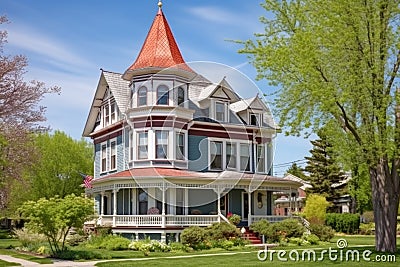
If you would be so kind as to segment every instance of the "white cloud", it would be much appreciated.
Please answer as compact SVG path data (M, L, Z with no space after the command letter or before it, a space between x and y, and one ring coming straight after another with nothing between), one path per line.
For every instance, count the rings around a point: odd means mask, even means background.
M42 61L48 64L68 70L73 70L79 66L80 68L84 67L89 68L93 67L92 64L81 56L73 52L71 48L67 47L64 43L38 31L35 29L28 26L22 25L11 24L8 31L8 43L11 47L15 47L21 49L30 53L38 55L42 57Z

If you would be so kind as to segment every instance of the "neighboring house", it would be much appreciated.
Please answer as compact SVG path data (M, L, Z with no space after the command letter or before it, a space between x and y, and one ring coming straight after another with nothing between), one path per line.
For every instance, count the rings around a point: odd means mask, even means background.
M164 241L170 234L179 233L186 227L193 225L206 226L226 219L228 213L240 214L243 226L264 218L275 221L285 218L274 215L273 192L297 193L300 182L271 176L272 170L273 142L277 128L265 103L257 96L250 99L242 99L222 76L220 83L214 84L193 70L185 63L165 17L160 7L137 59L123 74L102 70L97 88L82 136L93 138L95 153L94 178L86 193L94 197L96 210L99 217L97 224L112 226L113 232L140 235L152 235Z
M305 205L306 193L306 189L312 187L308 182L292 174L287 173L284 178L288 180L294 181L302 184L302 186L298 188L297 193L293 192L290 195L286 192L275 192L274 195L276 200L274 201L275 205L275 214L278 215L285 215L285 216L298 213L303 211Z

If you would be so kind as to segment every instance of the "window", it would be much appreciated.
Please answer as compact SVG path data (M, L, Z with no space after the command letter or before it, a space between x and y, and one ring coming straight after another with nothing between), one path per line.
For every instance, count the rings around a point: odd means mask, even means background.
M140 188L138 190L138 203L139 201L138 210L139 208L138 213L140 215L146 215L148 210L148 196L147 192Z
M223 148L223 143L221 142L210 141L210 159L211 165L210 163L210 168L216 170L222 170L223 168L222 164Z
M111 124L115 123L117 119L116 112L116 106L115 101L113 104L112 102L110 106L111 114Z
M101 147L101 172L105 172L107 169L107 146L106 144L102 144Z
M138 107L147 105L147 88L143 86L144 87L139 88L138 93Z
M169 103L169 92L168 87L164 85L160 85L157 89L157 105L168 105Z
M110 147L111 147L110 160L110 169L112 170L116 169L116 141L112 141Z
M108 105L104 105L103 108L104 115L103 118L104 116L103 126L108 126L110 123L110 114L109 107Z
M176 159L179 160L184 160L185 156L185 135L182 133L177 133L176 136Z
M240 170L243 171L250 171L250 145L248 144L240 144Z
M177 95L178 101L177 102L178 105L183 107L184 106L185 98L185 91L181 86L180 88L179 86Z
M236 152L237 154L236 148L236 144L232 143L226 143L226 158L227 168L231 168L235 169L236 167Z
M224 122L226 121L226 107L225 103L221 102L216 102L215 109L215 118L217 121Z
M250 125L259 126L261 125L261 114L250 113Z
M148 133L146 132L139 132L138 135L138 159L147 159L148 157Z
M257 172L265 173L265 146L261 145L257 145Z
M159 159L166 159L168 156L168 131L164 131L158 130L155 132L156 136L156 145L155 143L156 149L156 158Z
M131 129L129 132L129 159L132 160L133 160L134 155L134 151L133 136L133 132Z

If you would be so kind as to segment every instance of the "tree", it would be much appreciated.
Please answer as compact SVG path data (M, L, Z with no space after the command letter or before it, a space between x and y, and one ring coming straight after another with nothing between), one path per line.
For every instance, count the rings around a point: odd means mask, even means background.
M27 220L26 227L33 232L45 235L49 243L53 255L57 255L65 249L65 241L69 231L72 228L81 228L86 220L87 221L93 213L93 201L87 198L71 194L64 198L56 197L48 199L42 198L37 201L29 201L24 203L20 209L23 218Z
M308 172L308 180L313 187L306 190L311 193L316 193L324 196L330 201L334 198L339 196L342 192L332 185L338 184L345 179L344 174L339 166L336 161L333 150L331 145L324 134L320 132L319 135L319 139L311 141L313 148L310 150L311 156L305 157L307 160L307 164L304 170Z
M399 4L398 0L367 1L361 0L350 1L340 0L297 0L291 1L267 0L261 5L269 12L267 17L260 18L266 32L256 35L254 40L243 41L244 48L240 51L247 54L258 72L258 78L266 78L274 85L279 87L275 103L281 125L285 127L290 134L299 134L307 129L315 132L329 124L330 132L350 158L357 152L368 168L372 192L373 207L376 220L376 251L396 252L396 222L400 183L399 175L400 157L400 88L399 79L400 55Z
M4 54L3 48L7 38L7 32L0 29L0 135L5 140L0 147L0 159L2 157L0 177L0 209L5 207L8 202L9 188L10 182L16 179L20 179L25 169L35 163L35 155L34 150L30 143L31 132L44 129L38 125L45 120L45 107L38 105L44 96L49 93L59 92L59 87L46 87L43 82L35 81L26 82L23 77L26 72L27 62L27 57L20 55L12 56ZM0 25L8 22L6 16L0 16Z
M314 224L323 224L325 223L326 215L326 211L330 204L326 199L325 197L317 194L312 194L308 195L306 200L306 204L303 211L305 218L309 221Z
M37 200L43 197L48 198L56 196L64 197L72 193L79 195L84 192L82 185L83 179L80 173L88 174L92 171L93 165L93 150L89 143L83 139L79 140L75 140L64 133L56 130L53 134L45 133L36 134L33 138L33 144L37 152L38 156L36 164L25 171L22 180L18 180L13 183L11 187L11 198L8 209L9 214L14 212L19 205L28 200Z
M304 180L307 180L307 177L304 172L302 168L301 168L295 163L293 163L290 168L286 171L286 173L291 174L300 178Z

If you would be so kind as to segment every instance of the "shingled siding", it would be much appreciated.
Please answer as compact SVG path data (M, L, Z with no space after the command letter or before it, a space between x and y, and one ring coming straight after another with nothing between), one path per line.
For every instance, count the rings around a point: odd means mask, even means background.
M189 161L188 165L188 169L194 171L206 171L208 168L208 146L207 137L203 136L197 136L189 135L188 138L188 157Z
M121 135L117 137L117 171L119 172L125 170L125 161L124 150L125 152L123 141L122 135Z

